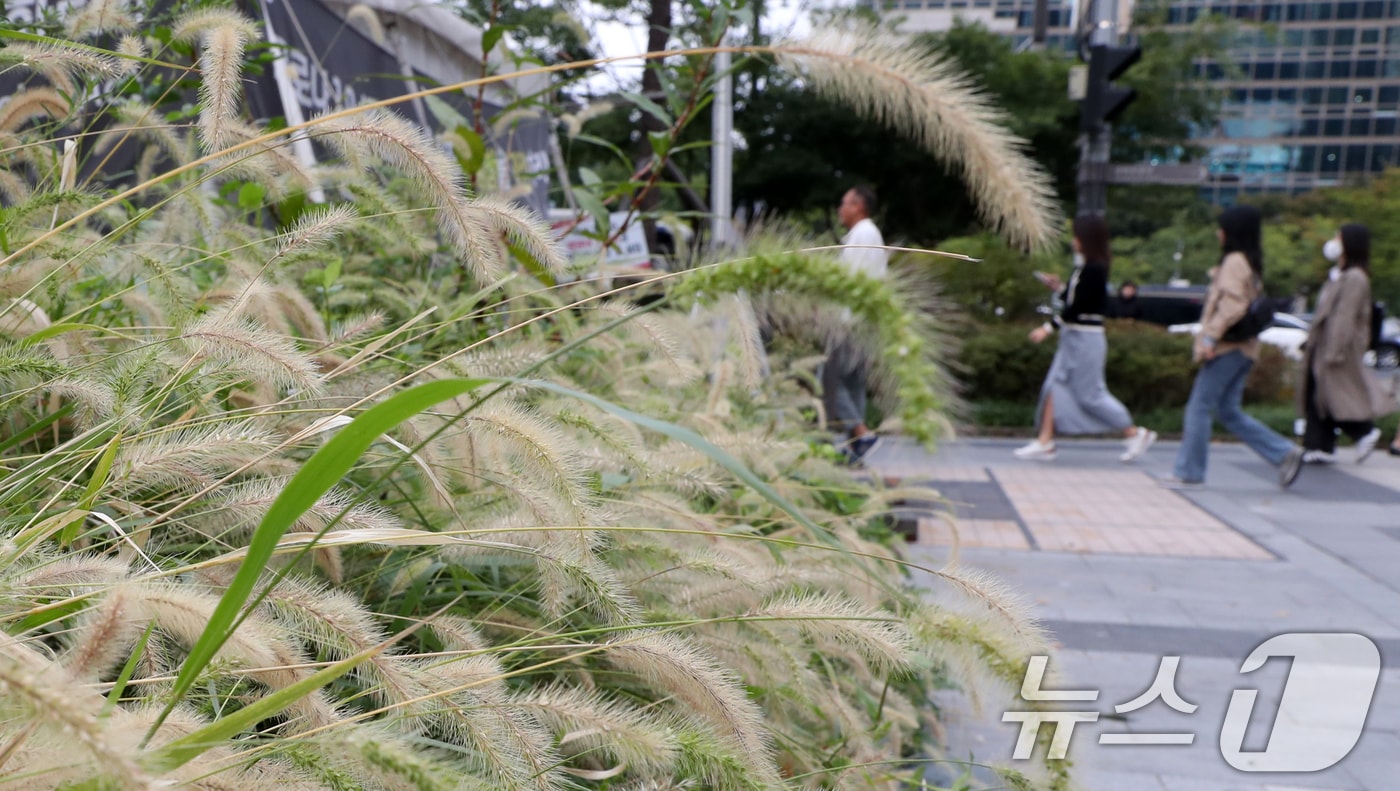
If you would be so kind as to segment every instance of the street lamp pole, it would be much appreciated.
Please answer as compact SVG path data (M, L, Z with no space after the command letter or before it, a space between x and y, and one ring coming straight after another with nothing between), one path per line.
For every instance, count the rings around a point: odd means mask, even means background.
M732 185L733 181L733 90L731 70L732 56L727 50L716 53L715 66L718 76L714 90L714 99L711 106L712 120L712 164L710 192L711 234L713 248L729 247L734 242Z

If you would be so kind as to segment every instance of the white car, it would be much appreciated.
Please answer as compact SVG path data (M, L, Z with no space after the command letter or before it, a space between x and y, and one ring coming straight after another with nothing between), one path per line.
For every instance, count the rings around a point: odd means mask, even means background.
M1301 362L1303 356L1303 346L1309 334L1309 323L1303 319L1288 313L1275 313L1273 321L1259 336L1261 342L1277 347L1290 359ZM1174 333L1188 333L1194 335L1200 331L1200 323L1170 325L1168 331Z

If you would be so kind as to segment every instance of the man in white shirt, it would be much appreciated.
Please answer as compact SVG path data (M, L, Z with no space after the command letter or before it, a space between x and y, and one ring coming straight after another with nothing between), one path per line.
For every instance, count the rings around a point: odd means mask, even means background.
M866 387L868 366L861 351L850 336L834 338L829 346L827 359L822 371L823 399L829 425L847 437L843 451L850 461L859 462L875 447L880 439L865 424L867 394ZM882 235L870 217L877 207L874 192L866 187L855 187L845 193L838 208L838 217L848 232L843 239L842 261L855 272L882 279L887 274L888 258Z

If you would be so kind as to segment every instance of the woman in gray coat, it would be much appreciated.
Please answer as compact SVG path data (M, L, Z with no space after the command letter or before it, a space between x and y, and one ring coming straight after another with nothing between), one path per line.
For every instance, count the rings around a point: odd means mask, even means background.
M1382 433L1372 421L1390 411L1378 382L1365 366L1362 358L1370 345L1372 300L1369 276L1370 234L1365 225L1351 224L1342 227L1339 234L1342 250L1339 275L1322 288L1306 345L1302 372L1303 386L1299 388L1300 408L1306 419L1304 443L1306 461L1326 463L1334 460L1337 429L1356 440L1356 463L1364 461L1373 451Z

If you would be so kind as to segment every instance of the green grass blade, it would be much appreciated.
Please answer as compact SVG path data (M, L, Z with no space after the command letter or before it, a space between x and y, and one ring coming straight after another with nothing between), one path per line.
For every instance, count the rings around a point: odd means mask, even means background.
M99 460L79 502L77 506L85 512L90 510L108 479L118 450L120 446L122 437L120 433L112 438ZM66 547L76 539L81 520L70 523L61 533L59 541L61 547Z
M487 379L448 379L419 385L399 393L365 411L331 437L295 474L269 509L249 541L247 557L222 597L200 638L191 649L177 676L168 704L145 737L150 739L233 632L240 613L252 594L258 579L286 531L344 476L377 438L403 421L433 406L489 383Z
M134 674L136 667L144 653L148 640L154 629L155 622L151 621L133 649L130 657L123 667L110 692L100 714L103 718L107 717L119 701L121 693L125 688L128 682Z
M297 682L256 700L243 708L220 717L213 722L185 736L171 742L151 754L148 764L155 771L166 772L182 766L208 750L220 745L261 721L277 714L334 680L350 672L356 667L389 647L393 641L386 641L329 666Z

